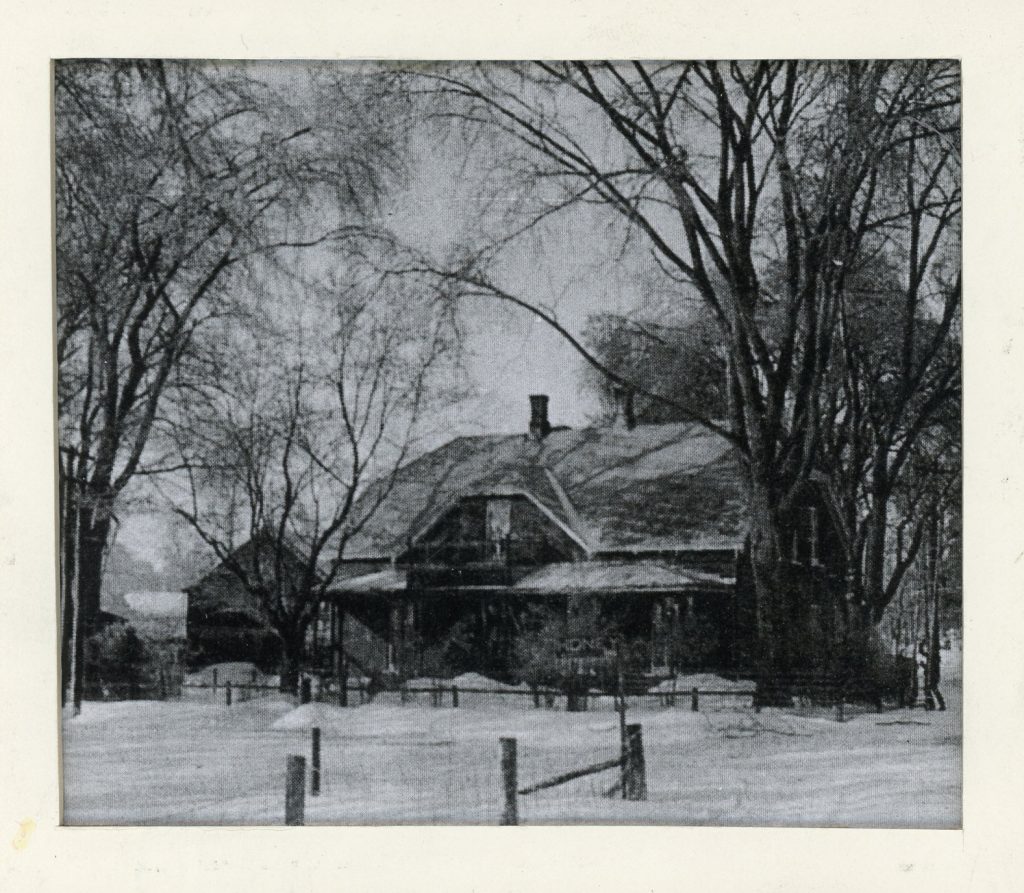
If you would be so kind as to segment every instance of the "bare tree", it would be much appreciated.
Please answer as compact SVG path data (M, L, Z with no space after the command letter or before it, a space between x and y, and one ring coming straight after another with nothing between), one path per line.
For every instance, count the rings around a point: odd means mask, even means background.
M740 449L747 466L751 516L750 551L756 597L759 673L762 695L768 701L786 662L799 662L801 643L789 635L786 554L797 499L814 475L842 475L860 459L842 448L827 455L822 443L846 418L837 371L854 274L879 255L896 270L902 287L895 311L903 337L897 379L899 399L872 454L885 465L923 430L930 412L920 409L921 386L950 341L960 301L959 272L946 261L959 254L959 70L955 62L921 62L581 63L461 66L414 73L414 88L433 101L435 117L453 123L479 143L481 134L536 201L531 214L510 227L511 236L469 249L455 264L427 260L406 269L464 294L483 295L521 307L549 323L615 384L625 384L536 298L501 283L499 257L512 239L566 208L592 205L612 211L634 243L648 247L664 275L687 296L695 293L720 331L728 366L729 420L724 424L673 396L679 412L721 433ZM862 478L857 506L876 515L863 561L875 577L878 544L886 538L887 488L900 469L891 466L866 507ZM931 347L920 352L919 323L934 321ZM847 592L847 603L862 598L869 587Z
M308 246L344 237L359 221L359 213L382 188L390 160L385 140L372 126L376 115L360 116L359 87L352 82L349 97L333 90L331 118L316 101L317 71L304 76L302 108L284 100L285 85L273 86L255 66L188 63L75 61L58 63L55 72L57 296L57 344L60 416L63 669L65 696L71 687L76 711L82 694L82 640L93 632L99 608L103 560L118 499L140 469L166 395L191 388L205 373L187 371L205 326L230 310L230 286L248 261L285 247ZM312 207L314 224L303 223Z
M617 384L592 366L587 366L586 383L600 395L606 416L622 416L627 424L655 424L688 420L689 414L679 406L696 407L710 418L723 419L727 416L726 361L717 330L705 320L672 322L663 320L640 319L622 314L600 313L589 318L582 337L587 348L602 364L615 372L627 384ZM632 383L642 383L645 392L657 395L637 397Z
M361 290L334 293L336 320L333 335L322 334L330 322L323 320L319 337L297 337L293 330L254 353L246 338L243 357L227 362L228 387L209 391L207 399L181 411L175 430L181 473L174 488L168 481L160 484L178 515L186 520L260 609L280 639L282 654L281 689L295 689L308 629L340 572L347 543L366 523L390 492L397 474L426 428L425 412L445 390L454 345L444 312L411 296L375 289L370 295ZM255 312L270 312L262 299Z

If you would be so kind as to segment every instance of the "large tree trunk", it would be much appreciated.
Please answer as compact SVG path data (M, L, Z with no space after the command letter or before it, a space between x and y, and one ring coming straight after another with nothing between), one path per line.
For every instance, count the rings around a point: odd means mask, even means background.
M60 484L60 544L61 548L60 585L61 653L60 657L62 706L66 705L71 696L70 690L72 675L71 669L73 656L73 633L77 609L77 519L75 491L70 479L73 471L66 475L62 474Z
M786 588L782 571L781 526L777 512L775 495L769 486L755 480L751 484L750 551L755 597L755 654L757 682L756 702L762 706L789 704L791 700L783 675L784 671L783 661L787 651L785 613Z
M880 621L885 604L886 544L889 519L888 515L890 486L887 471L888 447L879 444L876 449L871 475L871 501L867 535L865 541L864 568L861 580L861 590L855 594L864 620L870 624L876 617Z
M77 571L75 582L75 620L72 641L73 704L76 716L80 711L84 690L85 664L84 659L85 641L97 631L100 608L103 571L103 559L110 530L110 518L105 517L97 521L91 513L82 513L79 520L78 533L78 559L75 566Z
M282 647L279 690L283 693L294 695L298 693L299 678L304 652L304 630L303 633L291 633L282 637Z

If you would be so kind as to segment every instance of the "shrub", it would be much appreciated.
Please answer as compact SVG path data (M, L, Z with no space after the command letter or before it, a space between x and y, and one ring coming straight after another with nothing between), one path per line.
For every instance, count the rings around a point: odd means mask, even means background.
M720 651L720 623L716 618L702 615L696 617L693 612L688 612L679 625L672 642L672 662L675 667L690 670L704 669L714 665Z
M111 624L89 638L85 647L85 672L93 694L113 694L136 698L142 694L143 687L151 683L156 670L151 648L137 633L131 625Z

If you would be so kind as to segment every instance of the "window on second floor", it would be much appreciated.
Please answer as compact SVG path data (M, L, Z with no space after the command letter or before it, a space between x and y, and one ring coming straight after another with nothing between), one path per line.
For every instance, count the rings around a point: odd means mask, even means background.
M497 561L504 561L507 557L507 550L512 531L512 500L507 498L489 498L486 505L485 537L487 558Z

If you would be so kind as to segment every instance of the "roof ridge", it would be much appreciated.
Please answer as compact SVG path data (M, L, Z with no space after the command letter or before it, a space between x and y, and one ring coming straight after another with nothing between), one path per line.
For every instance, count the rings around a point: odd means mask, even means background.
M544 463L539 461L537 464L542 468L557 497L562 508L570 524L587 544L587 551L592 553L595 546L592 529L585 521L572 502L561 483L552 470Z

